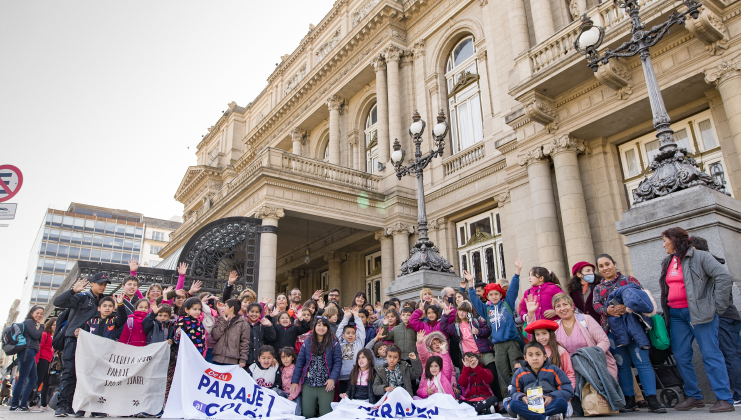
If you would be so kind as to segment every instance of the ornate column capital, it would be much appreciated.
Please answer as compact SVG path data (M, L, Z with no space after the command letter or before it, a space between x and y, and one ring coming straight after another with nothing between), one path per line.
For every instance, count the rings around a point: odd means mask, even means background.
M336 110L339 111L342 106L344 99L336 95L331 95L327 100L327 105L330 111Z
M426 55L426 45L424 40L419 40L421 41L418 41L413 45L412 52L414 59L418 59Z
M487 50L485 49L481 49L477 51L477 60L481 62L482 61L486 60L487 56Z
M306 135L306 131L297 127L290 131L292 141L298 141L302 143L303 145Z
M348 139L348 143L352 145L353 146L358 146L359 130L355 129L353 130L349 132L347 137Z
M594 73L595 77L604 85L615 91L618 99L623 100L628 98L632 93L632 79L626 66L622 63L612 59L607 65L601 65L596 73Z
M386 234L389 235L405 234L410 235L414 233L414 228L408 224L397 222L386 228Z
M741 52L726 60L721 61L716 67L705 70L705 83L719 85L729 79L741 76Z
M535 148L522 154L518 155L518 161L519 165L524 166L529 166L547 158L543 151L542 145Z
M439 221L443 219L435 219L428 222L428 229L431 230L437 230L444 226L444 220L443 222Z
M496 201L499 208L503 207L505 204L511 201L510 191L508 189L507 191L498 195L494 197L495 202Z
M256 210L255 214L255 218L266 219L280 219L286 216L283 209L269 206L262 206Z
M568 135L562 135L564 136L557 137L544 145L543 146L543 151L544 155L553 156L563 152L572 152L579 154L586 151L583 140L574 138Z
M386 229L382 229L382 230L375 232L375 240L379 241L382 239L387 238L391 238L389 237L391 236L386 233Z
M386 58L386 62L399 62L404 52L403 50L395 45L391 44L385 49L384 53Z
M377 56L371 60L371 66L373 66L375 71L378 72L387 70L386 69L386 62L383 56L384 55L379 55Z
M713 55L722 55L728 47L730 40L729 31L719 16L711 10L703 6L700 9L700 13L697 20L688 15L685 24L686 29L694 35L699 40L705 44L705 49ZM686 10L686 6L681 6L681 8Z
M340 262L346 259L347 254L338 252L337 251L333 251L325 254L324 255L324 260L327 262Z
M410 50L405 50L403 55L401 57L401 67L403 68L406 66L413 64L414 60L413 52Z
M550 134L554 133L558 128L558 118L556 109L553 104L552 99L534 91L529 93L524 97L522 99L525 113L530 120L537 122L545 126L546 131Z
M297 272L293 269L290 269L285 271L285 276L286 278L289 282L298 278L299 277Z

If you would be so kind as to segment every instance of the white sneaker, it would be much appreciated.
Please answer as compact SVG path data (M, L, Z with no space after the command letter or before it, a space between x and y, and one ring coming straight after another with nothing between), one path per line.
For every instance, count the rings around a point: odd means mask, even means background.
M741 407L741 400L737 400L735 401L734 402L734 407Z
M44 410L38 407L34 406L29 408L29 412L34 413L39 413L44 412Z

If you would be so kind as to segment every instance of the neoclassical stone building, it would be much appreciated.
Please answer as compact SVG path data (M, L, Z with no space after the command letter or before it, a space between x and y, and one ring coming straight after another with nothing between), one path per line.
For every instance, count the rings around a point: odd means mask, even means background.
M543 265L565 280L571 264L607 252L614 256L621 271L632 272L625 242L614 226L632 203L632 191L647 172L657 148L641 65L637 57L614 62L594 73L573 46L583 12L606 30L604 47L614 47L629 38L630 22L613 1L574 0L337 0L324 19L312 28L293 52L282 57L263 92L244 107L233 102L198 145L198 165L189 167L174 197L185 205L184 222L159 256L172 258L196 231L215 220L236 216L261 217L264 225L277 226L277 233L262 233L258 295L273 297L276 292L300 286L305 298L315 289L340 287L345 305L357 291L367 291L373 301L381 301L414 242L417 209L415 181L408 176L399 182L389 161L390 146L397 137L409 158L413 149L407 130L416 109L431 127L442 108L452 125L443 159L435 159L424 175L430 237L458 271L471 270L483 280L512 275L514 257L522 258L526 266ZM705 0L701 16L675 28L651 52L678 143L688 148L705 171L723 179L733 196L741 195L741 165L737 151L741 146L741 0ZM641 16L649 26L663 22L679 3L671 0L644 0ZM432 138L428 129L422 151L430 149Z

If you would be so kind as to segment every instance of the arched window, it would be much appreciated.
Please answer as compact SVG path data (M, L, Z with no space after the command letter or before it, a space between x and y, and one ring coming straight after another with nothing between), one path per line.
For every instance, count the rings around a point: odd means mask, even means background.
M446 64L446 79L451 122L453 146L453 154L469 147L478 142L483 140L483 124L477 64L473 37L467 37L457 43L451 52Z
M326 143L323 154L323 161L325 162L329 162L329 142Z
M378 172L378 144L377 121L377 105L374 105L367 116L364 133L365 135L366 163L367 173L373 173Z

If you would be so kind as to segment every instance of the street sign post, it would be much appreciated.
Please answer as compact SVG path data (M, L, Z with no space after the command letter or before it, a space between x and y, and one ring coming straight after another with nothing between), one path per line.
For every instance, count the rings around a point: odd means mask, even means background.
M16 167L12 165L0 165L0 203L6 202L14 197L19 191L23 183L23 176L20 170Z

